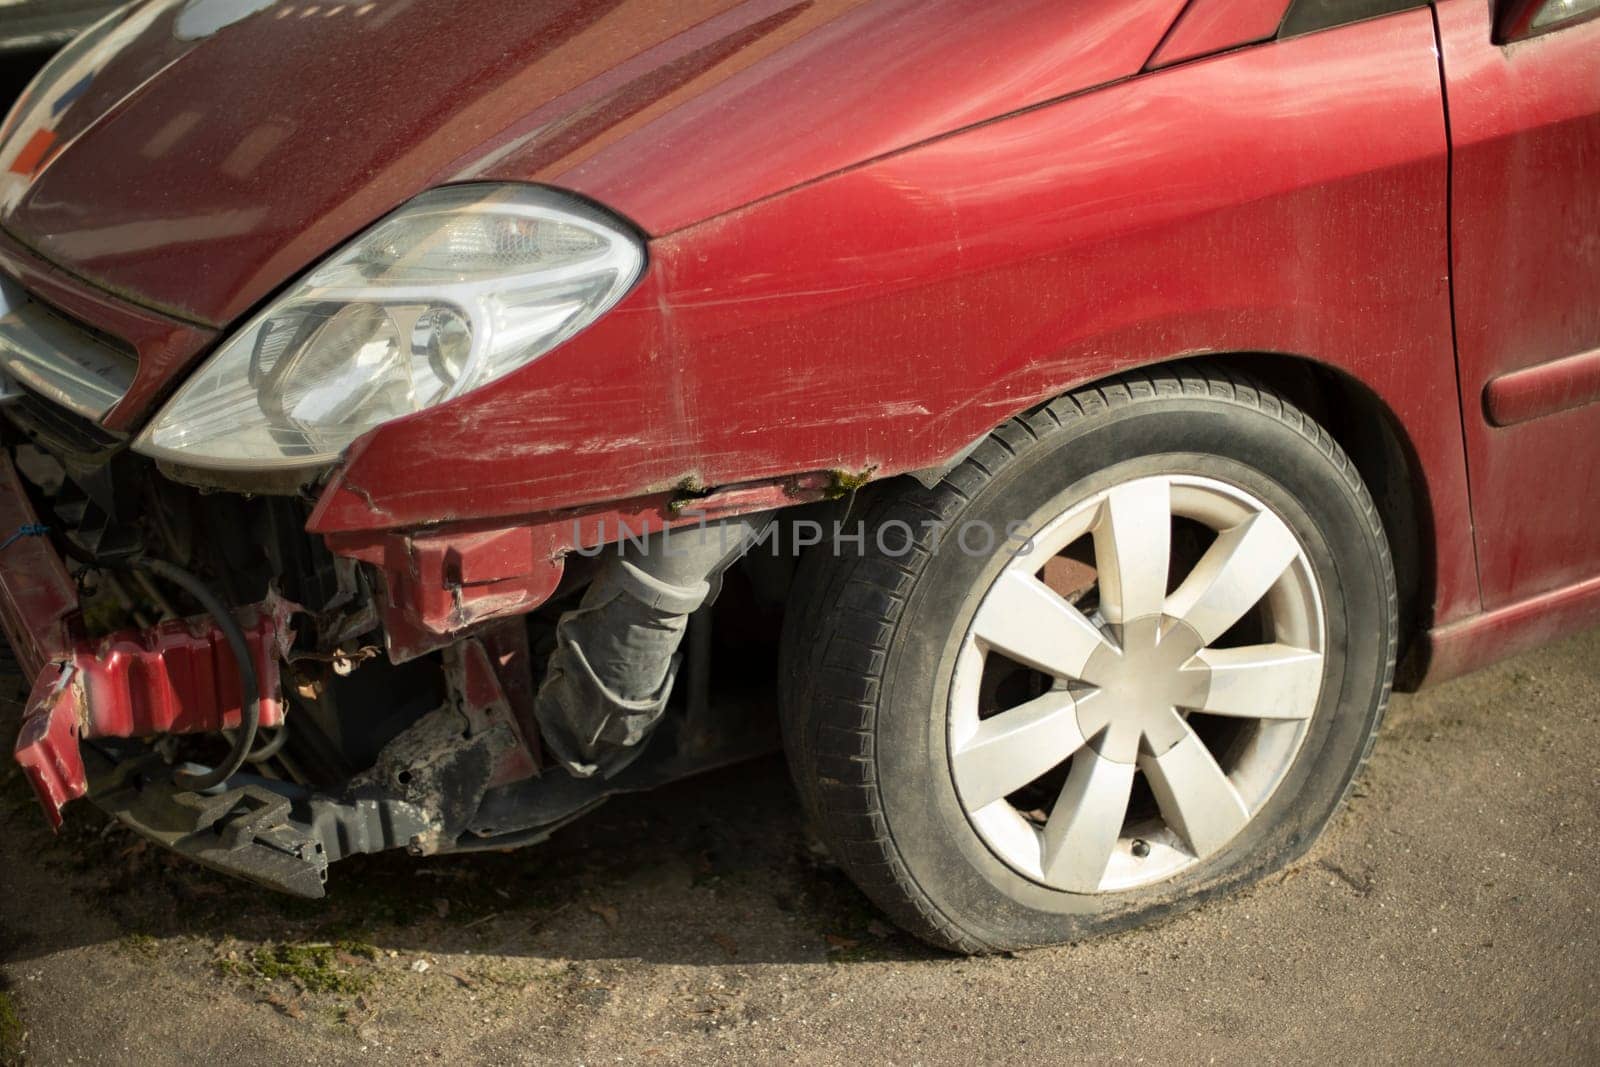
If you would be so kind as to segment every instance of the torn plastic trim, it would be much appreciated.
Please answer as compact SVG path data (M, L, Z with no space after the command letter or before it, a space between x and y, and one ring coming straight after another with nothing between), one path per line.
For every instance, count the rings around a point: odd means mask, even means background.
M511 696L527 661L505 658L505 643L470 638L447 650L443 659L449 695L445 703L420 717L382 748L373 766L352 779L351 788L400 800L427 815L427 824L405 843L414 854L431 854L450 850L477 813L487 791L533 778L539 771L539 758L514 709ZM491 656L491 642L499 654Z
M221 628L205 616L164 622L146 631L121 631L94 641L80 641L42 668L35 680L14 751L53 828L60 826L64 804L84 795L88 787L79 746L81 740L217 732L238 727L242 717L237 666ZM295 607L283 599L271 596L267 601L236 610L260 683L260 724L271 729L284 723L279 667L281 656L294 636L288 620Z
M243 717L238 669L223 629L205 615L162 622L146 631L123 630L94 641L81 642L73 651L70 662L76 667L83 695L82 716L85 737L127 737L218 732L239 727ZM285 722L279 665L295 636L289 621L296 607L280 597L270 595L266 601L236 609L231 613L242 631L258 678L261 728L275 728Z
M591 552L621 541L643 539L660 532L829 499L838 482L837 471L819 471L799 476L727 486L686 497L681 489L609 504L491 522L462 523L406 531L384 530L324 534L326 544L335 555L365 563L378 570L380 611L390 661L401 663L453 644L468 630L490 621L524 614L542 605L559 588L568 554Z
M89 800L137 834L207 867L303 898L323 897L328 865L350 855L402 847L429 828L429 814L399 799L372 791L333 796L315 793L305 787L246 774L234 775L220 794L204 795L184 790L172 781L173 770L154 754L114 742L87 744L83 750L90 772Z
M87 780L79 746L78 694L72 686L76 672L73 666L53 663L46 666L36 678L26 706L14 752L15 758L27 777L53 829L59 829L62 821L61 812L65 804L87 793Z
M242 771L232 776L216 794L185 790L177 780L180 773L149 748L127 741L90 741L81 750L89 771L89 799L141 836L214 869L301 897L321 897L329 865L349 855L403 848L417 855L453 851L490 792L529 782L539 765L522 732L497 659L484 642L472 638L445 655L448 699L388 743L372 768L330 793ZM68 751L78 757L76 741Z

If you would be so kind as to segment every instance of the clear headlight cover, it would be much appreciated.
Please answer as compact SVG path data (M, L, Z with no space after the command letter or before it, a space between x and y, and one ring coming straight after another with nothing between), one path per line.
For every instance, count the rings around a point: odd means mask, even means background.
M412 200L320 266L225 343L175 395L133 446L145 455L199 468L246 469L312 467L333 461L357 437L380 424L449 400L525 365L577 333L615 305L638 279L644 264L643 244L614 219L575 198L534 186L464 185L438 188Z

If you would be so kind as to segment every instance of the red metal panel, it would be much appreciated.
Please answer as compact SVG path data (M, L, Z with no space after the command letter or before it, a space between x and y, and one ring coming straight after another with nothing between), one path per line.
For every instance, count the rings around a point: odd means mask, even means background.
M0 620L12 650L26 678L37 677L47 661L59 657L70 645L69 619L78 611L77 589L56 552L46 539L20 536L0 551ZM8 453L0 449L0 541L12 536L14 531L39 523Z
M283 5L201 37L178 26L186 5L146 4L130 17L124 43L75 59L73 75L23 109L15 145L51 128L59 146L45 164L0 177L0 225L78 274L206 323L225 324L380 216L430 185L480 176L561 183L622 211L649 232L666 233L923 139L1137 72L1184 0L683 0L565 0L536 4L486 0L431 0L427 3L329 4L315 18L281 17Z
M220 631L206 619L167 622L144 634L116 634L93 645L80 645L62 662L47 663L37 674L14 751L53 826L60 827L62 806L87 792L87 784L79 747L79 738L152 736L160 734L213 732L241 725L239 677L232 655ZM260 682L260 723L267 728L283 724L278 665L280 639L287 641L288 604L276 601L259 608L245 609L245 630ZM0 585L9 585L13 576L8 568Z
M1016 0L878 0L834 9L833 17L796 20L792 46L729 67L622 121L582 148L556 156L547 135L536 134L487 174L509 178L525 175L577 189L623 211L654 233L667 233L841 168L968 125L1137 73L1182 8L1185 0ZM548 118L536 114L523 123L530 132Z
M894 474L938 465L1012 414L1089 379L1175 357L1213 351L1297 353L1350 373L1378 394L1410 436L1434 523L1445 532L1469 529L1448 304L1445 134L1432 20L1422 9L1171 68L924 145L653 242L649 276L615 312L565 346L471 397L391 424L357 443L320 502L311 525L330 534L538 514L696 485L713 486L828 469ZM1470 540L1441 538L1434 573L1440 618L1455 618L1478 605Z
M536 713L536 678L542 676L542 664L535 664L526 621L521 618L513 618L499 624L486 627L479 633L483 648L491 663L507 707L518 728L523 748L528 754L535 772L542 766L541 732Z
M78 746L79 726L77 708L79 694L70 684L73 679L70 671L56 664L52 664L38 674L30 694L14 750L14 757L28 778L53 828L59 828L62 821L61 810L66 803L84 795L87 790L86 776Z
M505 730L509 743L500 748L487 787L494 788L532 777L539 769L538 759L525 737L522 723L514 711L500 672L483 641L473 638L462 642L446 654L446 673L457 706L468 721L468 736L473 737L496 730ZM526 661L517 665L526 670Z
M1267 40L1275 35L1288 5L1288 0L1191 0L1147 66L1152 69L1251 43Z
M1580 630L1600 625L1600 576L1502 606L1436 629L1425 635L1416 666L1421 668L1416 677L1406 680L1408 690L1447 681L1540 646Z
M86 789L78 746L79 737L130 737L172 733L213 732L237 727L242 721L238 669L224 635L208 617L167 621L144 633L122 632L91 642L78 638L78 592L49 539L23 536L0 551L0 620L21 667L34 682L15 751L53 824L60 825L60 807ZM293 606L273 596L266 603L240 608L237 614L255 663L261 696L260 723L268 728L284 722L278 661L293 636L288 625ZM0 524L9 530L37 521L9 456L0 450Z
M1490 381L1485 392L1486 409L1490 422L1499 427L1506 427L1570 410L1600 401L1600 349L1505 374Z
M328 535L328 545L335 553L366 562L384 571L385 589L381 599L390 657L399 663L451 643L461 631L487 621L526 613L544 602L557 589L563 574L566 554L670 529L825 499L835 477L822 473L730 487L705 495L666 494L544 516L533 521L454 523L411 532L368 531Z
M1600 404L1574 407L1510 426L1491 426L1486 413L1485 389L1491 380L1519 372L1513 390L1563 367L1553 362L1600 348L1600 118L1600 21L1583 22L1504 47L1492 45L1490 7L1476 0L1443 0L1437 7L1453 147L1454 274L1462 400L1484 603L1491 608L1586 580L1600 570L1600 531L1595 504L1600 498ZM1550 365L1530 380L1525 369Z
M212 732L239 727L241 718L238 671L223 634L207 620L183 620L164 623L145 634L123 633L69 650L63 662L49 662L38 672L14 751L53 826L60 826L62 806L87 791L79 738L152 736L160 734ZM289 642L287 603L277 600L243 610L246 640L252 651L260 685L260 723L266 728L281 725L284 718L278 666L281 643ZM11 585L15 576L9 568L0 571L0 589Z
M224 635L208 618L166 621L143 633L125 631L78 648L72 660L78 672L74 684L84 692L84 736L129 737L208 732L237 728L241 722L240 683L236 663ZM286 640L288 607L280 601L267 610L254 606L240 611L241 623L256 669L260 693L260 724L264 727L278 726L284 721L279 682L279 641Z

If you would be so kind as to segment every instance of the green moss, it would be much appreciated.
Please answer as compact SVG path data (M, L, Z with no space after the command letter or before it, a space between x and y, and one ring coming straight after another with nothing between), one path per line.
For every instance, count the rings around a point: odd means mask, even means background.
M25 1031L20 1017L9 995L0 991L0 1063L7 1067L22 1063L22 1043Z
M146 959L154 958L157 954L159 949L159 941L151 935L139 932L127 934L121 941L119 947L125 955Z
M676 516L708 495L709 491L698 477L691 475L680 481L675 487L675 495L666 505L668 512Z
M307 993L356 994L371 987L372 976L355 969L360 960L374 961L379 954L374 947L359 942L342 941L331 943L263 945L242 958L218 961L217 967L222 974L262 983L291 982Z
M376 961L380 954L378 949L373 945L353 939L341 939L336 944L336 950L369 961Z
M877 469L876 464L854 473L836 469L829 472L829 485L824 494L826 499L835 500L851 496L868 483Z

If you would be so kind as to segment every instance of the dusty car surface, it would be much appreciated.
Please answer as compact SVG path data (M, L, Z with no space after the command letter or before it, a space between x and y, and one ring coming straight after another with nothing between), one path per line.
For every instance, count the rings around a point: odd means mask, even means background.
M0 619L33 688L15 749L51 821L80 796L192 859L290 893L319 896L335 860L394 847L422 854L533 844L604 801L782 744L819 835L860 887L903 926L934 943L971 953L1059 942L1147 920L1278 868L1310 847L1372 749L1392 683L1417 687L1600 620L1600 4L1593 0L692 0L429 0L144 0L106 17L53 60L0 129L0 349L7 451L0 465Z

